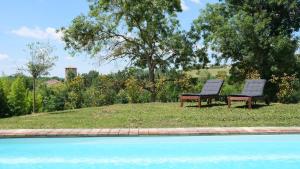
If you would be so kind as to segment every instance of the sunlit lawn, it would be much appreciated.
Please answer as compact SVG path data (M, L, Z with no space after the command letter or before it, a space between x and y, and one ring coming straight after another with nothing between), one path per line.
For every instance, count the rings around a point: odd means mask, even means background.
M264 104L260 104L251 110L247 109L240 103L235 103L231 109L228 109L226 105L221 104L210 107L204 107L200 109L195 107L188 107L180 108L178 103L149 103L145 104L121 104L99 107L65 111L34 114L23 116L0 119L0 129L27 128L137 128L180 127L191 127L236 126L300 126L300 104L272 104L269 106L265 106ZM191 102L185 105L193 105Z

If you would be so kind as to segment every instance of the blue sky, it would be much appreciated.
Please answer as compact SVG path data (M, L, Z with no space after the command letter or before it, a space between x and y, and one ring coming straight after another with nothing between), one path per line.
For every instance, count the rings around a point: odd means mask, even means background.
M10 75L16 73L18 69L25 65L29 57L28 51L26 51L26 45L31 42L39 41L44 42L50 42L55 48L55 54L58 58L56 64L50 72L50 76L55 76L64 77L64 68L70 66L77 67L79 73L85 73L91 70L96 70L103 74L105 74L122 69L129 64L125 61L117 61L109 63L102 63L99 65L96 60L92 59L87 55L81 54L75 57L70 57L67 51L64 50L64 44L60 40L59 35L54 31L58 28L69 25L72 19L82 13L85 14L88 12L88 4L86 0L1 0L0 3L0 74ZM213 3L218 0L184 0L182 3L183 12L178 15L181 24L184 29L189 29L192 22L199 14L200 9L204 8L207 3Z

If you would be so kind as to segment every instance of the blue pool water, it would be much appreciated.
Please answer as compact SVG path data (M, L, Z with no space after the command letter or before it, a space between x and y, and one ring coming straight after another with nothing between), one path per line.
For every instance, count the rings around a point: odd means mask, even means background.
M239 136L180 136L158 137L105 137L83 138L34 138L0 139L0 169L139 169L143 168L148 169L300 169L300 135L253 135L249 136L241 135Z

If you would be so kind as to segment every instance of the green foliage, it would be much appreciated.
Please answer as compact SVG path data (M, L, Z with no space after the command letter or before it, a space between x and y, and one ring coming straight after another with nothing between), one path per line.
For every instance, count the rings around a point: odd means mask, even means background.
M140 86L138 81L134 77L130 77L126 82L125 84L126 88L125 88L127 95L128 93L129 102L132 103L138 103L140 100L140 96L143 91L142 87Z
M26 65L28 69L27 70L32 76L35 79L43 75L48 75L49 73L49 69L54 66L54 63L57 58L56 56L52 56L53 50L54 50L52 46L48 43L35 42L33 43L28 44L29 54L30 52L31 59Z
M252 70L248 71L246 75L246 79L261 79L261 77L260 73L256 70Z
M27 89L26 94L27 112L33 112L33 106L32 108L33 102L33 91L31 91ZM39 93L37 93L36 96L35 110L38 112L42 112L43 110L43 98L41 94Z
M43 98L42 104L43 102L43 111L49 112L50 111L64 110L65 101L67 97L67 90L66 85L62 84L59 85L48 87L44 85L40 86L39 91L40 95L41 94Z
M54 66L54 63L57 58L56 56L51 56L53 52L53 47L51 47L49 43L34 42L36 43L32 43L28 44L29 51L31 56L31 60L27 63L27 70L31 75L33 79L33 83L32 102L32 112L36 112L36 110L39 110L40 105L36 105L39 100L36 100L36 79L41 76L49 74L49 69Z
M120 90L116 97L116 103L120 103L124 104L129 103L129 100L128 95L126 91L122 89L123 90Z
M195 20L190 33L193 39L198 42L218 53L216 57L220 59L229 60L233 63L230 71L232 80L237 81L243 81L246 77L248 70L257 70L263 79L270 79L273 74L278 76L284 73L290 74L299 71L299 62L296 62L297 58L294 54L298 47L298 36L294 33L299 30L300 24L300 2L297 0L285 1L263 0L247 0L243 1L229 0L225 0L215 4L209 4L201 13L198 19ZM269 91L276 92L274 89Z
M68 92L67 99L65 103L65 107L66 109L70 109L81 108L83 104L83 93L82 89L84 88L84 79L80 76L78 76L73 79L69 81L68 80L67 86Z
M76 78L77 74L73 71L68 70L66 73L66 81L71 81Z
M24 80L23 78L19 77L12 83L11 90L11 91L8 96L8 105L10 110L13 114L14 115L20 115L27 114L29 113L28 108L26 91Z
M232 94L236 94L241 92L241 85L235 84L229 84L225 82L222 87L221 91L221 95L225 95L226 96Z
M98 59L114 60L120 58L129 58L134 65L143 69L148 68L148 91L152 92L151 100L155 102L156 92L156 81L155 72L159 69L164 70L171 66L187 69L201 63L207 64L209 62L205 52L202 48L193 50L192 45L189 38L184 31L180 30L179 23L176 14L181 11L180 1L152 0L137 1L133 0L121 1L123 0L112 1L90 0L89 3L90 10L88 15L81 15L75 18L69 27L61 29L66 46L73 54L80 52L86 52L93 56L101 57Z
M284 73L284 75L280 77L273 75L271 80L269 80L277 85L278 85L279 90L277 94L276 95L280 103L289 103L298 102L300 97L299 92L300 87L299 80L296 76L295 74L291 75L288 75Z
M7 102L7 96L6 96L2 86L1 80L0 82L0 117L2 117L9 116L10 114L10 113Z
M181 93L188 92L199 92L199 84L201 83L198 79L194 78L191 77L191 76L179 71L174 70L170 70L161 75L160 76L157 83L157 88L158 94L157 94L159 101L166 102L171 102L178 101L178 98Z
M103 93L102 95L99 89L98 91L98 89L94 87L92 87L88 88L84 93L83 96L84 102L84 106L87 107L92 107L101 106L105 105L105 101L103 95Z
M4 95L8 96L10 92L11 88L11 86L15 78L3 77L2 76L0 82L2 83L2 87L4 94Z
M98 76L99 78L99 72L95 71L88 71L90 72L86 74L82 74L82 76L84 79L85 88L86 87L90 87L96 84L99 79Z

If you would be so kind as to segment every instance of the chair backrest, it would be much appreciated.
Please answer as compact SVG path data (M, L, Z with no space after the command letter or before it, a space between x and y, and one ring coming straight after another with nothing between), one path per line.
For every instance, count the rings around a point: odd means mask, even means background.
M242 93L243 95L256 96L262 96L263 94L264 87L266 83L266 80L264 79L251 80L247 79L243 90Z
M206 95L218 95L220 92L222 86L224 82L224 80L215 79L213 80L207 80L202 89L201 94Z

